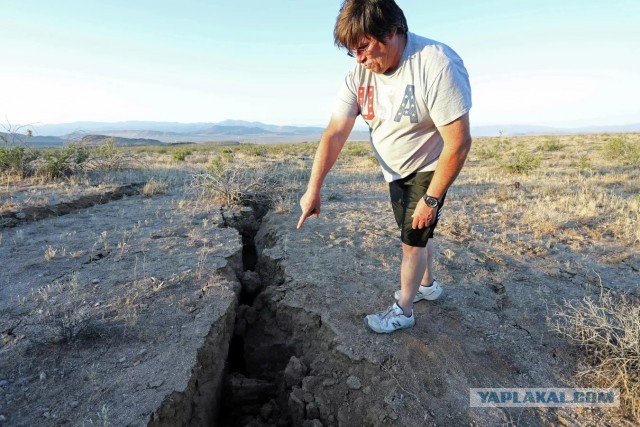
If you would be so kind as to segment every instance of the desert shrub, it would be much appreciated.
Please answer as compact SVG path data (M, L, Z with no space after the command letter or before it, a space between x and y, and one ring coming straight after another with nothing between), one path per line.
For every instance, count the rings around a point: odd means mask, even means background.
M249 156L256 157L265 157L268 152L266 147L260 145L247 143L240 145L240 151Z
M135 159L132 153L128 153L117 145L114 139L109 139L106 143L91 150L90 168L96 170L118 170L125 169L131 166Z
M188 149L182 149L174 152L172 155L173 158L179 161L185 161L186 157L187 156L192 154L192 151Z
M495 159L500 159L500 153L495 147L491 147L486 144L485 144L473 149L477 157L482 160Z
M68 147L58 150L51 150L44 152L41 163L38 168L38 173L47 178L52 179L70 175L74 172L75 156L75 151L74 147Z
M234 150L229 148L225 148L220 151L220 157L225 160L231 160L234 156Z
M622 137L612 139L606 144L605 149L608 155L621 160L624 164L633 165L640 165L640 144L630 142L627 138Z
M609 292L603 292L598 298L586 297L578 302L567 302L548 320L552 330L568 338L570 342L577 344L585 350L586 356L579 368L578 377L585 377L596 387L619 388L623 413L640 423L640 303L623 296L617 296Z
M209 172L221 173L225 166L225 163L222 158L218 157L213 157L208 167Z
M29 175L34 171L31 163L37 159L39 154L37 150L30 148L27 144L28 140L32 135L31 131L27 131L27 135L19 134L13 127L8 127L6 136L0 134L0 173L7 174L15 174L23 178Z
M563 146L558 139L558 138L553 137L555 138L548 138L543 142L542 149L545 151L557 151L562 150Z
M32 298L35 303L35 309L32 314L36 325L41 329L41 334L46 342L71 342L90 325L89 319L90 309L88 304L79 304L76 298L79 286L77 274L73 274L69 283L56 282L33 291Z
M341 152L349 156L363 157L371 154L372 150L368 144L360 143L350 142L346 144Z
M224 206L233 206L257 204L264 206L272 206L273 202L278 194L282 194L285 181L284 177L272 170L264 169L244 168L232 165L225 166L221 163L212 163L205 172L194 175L190 188L198 193L200 197L211 199Z
M586 154L581 156L577 159L571 162L571 166L575 167L582 171L592 169L592 163L591 158L587 155Z
M528 152L522 146L518 146L515 151L511 153L509 157L501 163L502 168L507 172L519 174L525 174L539 167L541 163L541 158Z
M23 178L31 174L32 170L31 163L38 158L38 151L22 146L11 146L7 145L0 146L0 172L3 173L15 174Z
M150 197L154 195L163 194L167 191L168 185L164 182L156 180L152 178L144 185L142 192L145 196Z

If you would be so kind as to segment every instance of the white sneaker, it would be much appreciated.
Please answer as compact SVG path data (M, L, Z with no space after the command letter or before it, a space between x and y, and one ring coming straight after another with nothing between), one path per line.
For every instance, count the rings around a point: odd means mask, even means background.
M412 309L411 316L405 316L402 309L395 302L389 309L375 314L367 315L365 319L365 324L377 333L390 333L400 329L408 328L415 325L415 320Z
M443 291L435 279L431 286L426 286L420 285L419 289L413 301L415 303L424 299L430 301L435 300L439 298ZM394 295L395 299L398 300L400 299L401 290L397 290Z

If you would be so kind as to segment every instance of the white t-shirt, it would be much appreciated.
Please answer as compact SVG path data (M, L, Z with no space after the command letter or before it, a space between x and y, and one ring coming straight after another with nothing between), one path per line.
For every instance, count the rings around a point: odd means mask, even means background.
M389 182L405 177L411 173L434 170L443 147L443 141L437 127L450 123L468 112L471 107L471 92L468 74L460 57L449 47L439 42L408 33L407 43L398 68L390 74L376 74L358 64L349 72L340 90L333 114L340 117L361 115L370 128L370 138L376 156L380 163L385 180Z

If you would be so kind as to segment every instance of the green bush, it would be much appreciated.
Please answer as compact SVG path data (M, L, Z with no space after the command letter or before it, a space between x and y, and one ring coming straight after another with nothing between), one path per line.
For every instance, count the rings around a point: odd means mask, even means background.
M347 143L343 149L343 153L349 156L363 157L371 154L372 150L368 144L359 143L355 143L351 142L352 143Z
M34 150L22 145L16 145L10 141L4 136L0 134L0 139L2 143L0 147L0 173L10 173L17 174L22 178L32 174L32 167L31 163L37 159L39 154L37 150Z
M92 150L93 157L92 160L92 166L94 169L105 170L117 170L122 169L128 166L132 157L125 153L123 149L119 147L114 139L108 139L106 143Z
M45 152L42 159L43 161L38 169L39 173L47 178L52 179L70 175L73 171L74 155L74 149L69 147L59 150L53 150Z
M519 146L511 155L508 159L501 164L502 168L508 172L516 174L525 174L539 167L541 163L541 158L525 151L524 147Z
M192 154L192 150L184 149L182 149L177 151L172 154L173 158L179 161L185 161L186 157L187 156Z
M482 160L495 159L500 159L500 152L496 148L490 147L485 144L473 149L478 158Z
M554 137L555 138L548 138L543 142L543 146L542 147L544 151L557 151L562 150L563 146L558 139Z
M265 157L268 153L266 147L255 144L247 143L240 145L240 150L244 153L249 156L258 157Z
M633 165L640 165L640 144L636 143L632 143L624 137L618 137L620 138L615 138L609 141L605 147L605 151L611 156L620 159L624 164Z

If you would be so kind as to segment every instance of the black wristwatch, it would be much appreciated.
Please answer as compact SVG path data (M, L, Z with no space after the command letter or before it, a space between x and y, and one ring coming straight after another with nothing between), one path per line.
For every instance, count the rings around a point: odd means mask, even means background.
M426 193L423 197L423 199L428 207L435 208L439 207L440 203L440 200L437 198L429 196Z

